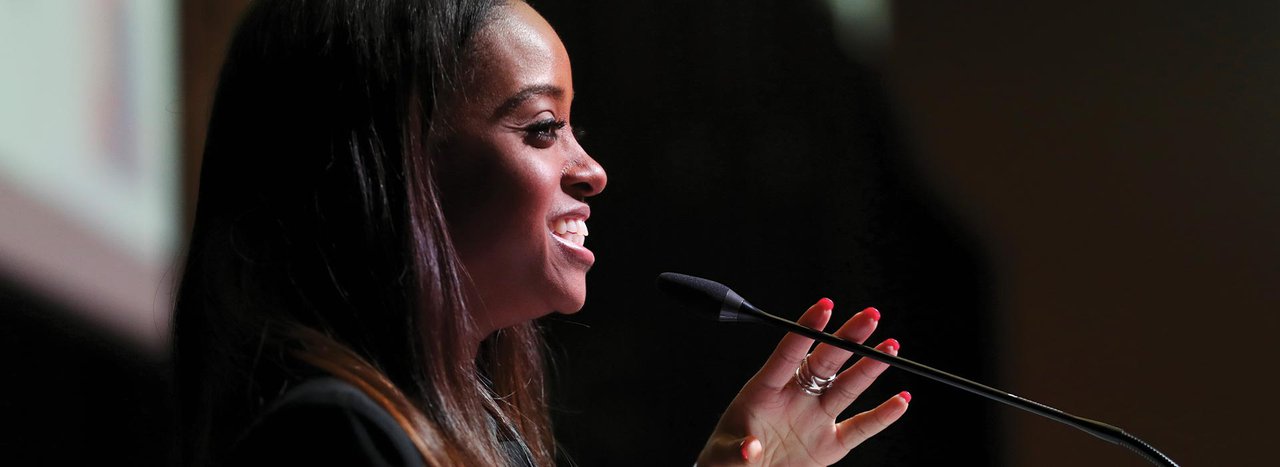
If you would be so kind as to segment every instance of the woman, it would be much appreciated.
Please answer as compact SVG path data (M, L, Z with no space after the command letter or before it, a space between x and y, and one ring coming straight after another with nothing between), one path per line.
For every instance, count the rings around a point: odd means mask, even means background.
M573 89L568 56L551 27L524 2L444 0L263 0L254 4L236 34L222 73L208 132L195 225L176 306L175 344L186 463L331 462L399 465L553 465L555 452L546 405L540 335L533 320L553 312L573 313L585 303L585 276L595 257L585 246L588 199L606 188L606 172L580 147L569 123ZM862 360L830 382L849 354L821 345L804 361L810 341L790 335L729 407L698 460L698 464L831 464L904 413L910 396L904 392L868 412L836 424L833 419L884 369L882 364ZM865 341L880 316L870 308L848 320L838 333L852 340ZM832 303L824 299L804 313L802 324L820 329L830 317ZM896 353L898 343L888 339L877 348Z

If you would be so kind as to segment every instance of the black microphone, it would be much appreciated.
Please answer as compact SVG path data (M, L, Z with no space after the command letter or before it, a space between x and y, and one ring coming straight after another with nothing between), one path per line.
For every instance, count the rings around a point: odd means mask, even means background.
M802 326L796 323L767 313L752 305L728 287L712 280L667 271L657 277L657 288L672 297L692 306L698 311L719 321L764 323L778 327L892 366L1065 424L1076 428L1109 442L1127 447L1154 464L1169 467L1178 467L1174 461L1142 440L1114 426L1069 414L1057 409L912 361L878 351L870 347L849 341L827 333Z

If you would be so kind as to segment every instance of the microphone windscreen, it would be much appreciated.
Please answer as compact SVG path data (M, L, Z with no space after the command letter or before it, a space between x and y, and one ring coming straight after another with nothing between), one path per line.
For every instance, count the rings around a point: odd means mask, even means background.
M726 297L730 292L729 287L714 281L698 277L669 272L659 274L656 284L658 289L667 295L691 306L700 313L704 313L713 318L718 318L724 305Z

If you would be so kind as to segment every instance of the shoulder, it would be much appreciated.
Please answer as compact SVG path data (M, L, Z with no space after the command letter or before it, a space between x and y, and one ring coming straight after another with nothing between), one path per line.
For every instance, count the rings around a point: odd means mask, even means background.
M392 416L361 390L337 378L325 377L306 381L285 393L255 422L233 448L229 461L233 465L267 465L300 464L398 466L421 466L423 461L408 436Z

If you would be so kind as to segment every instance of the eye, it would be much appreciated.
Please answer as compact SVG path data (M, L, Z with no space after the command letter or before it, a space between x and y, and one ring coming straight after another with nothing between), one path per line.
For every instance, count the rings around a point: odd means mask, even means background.
M524 128L526 144L542 149L548 148L558 140L558 131L564 128L567 124L565 120L545 119L529 125Z

